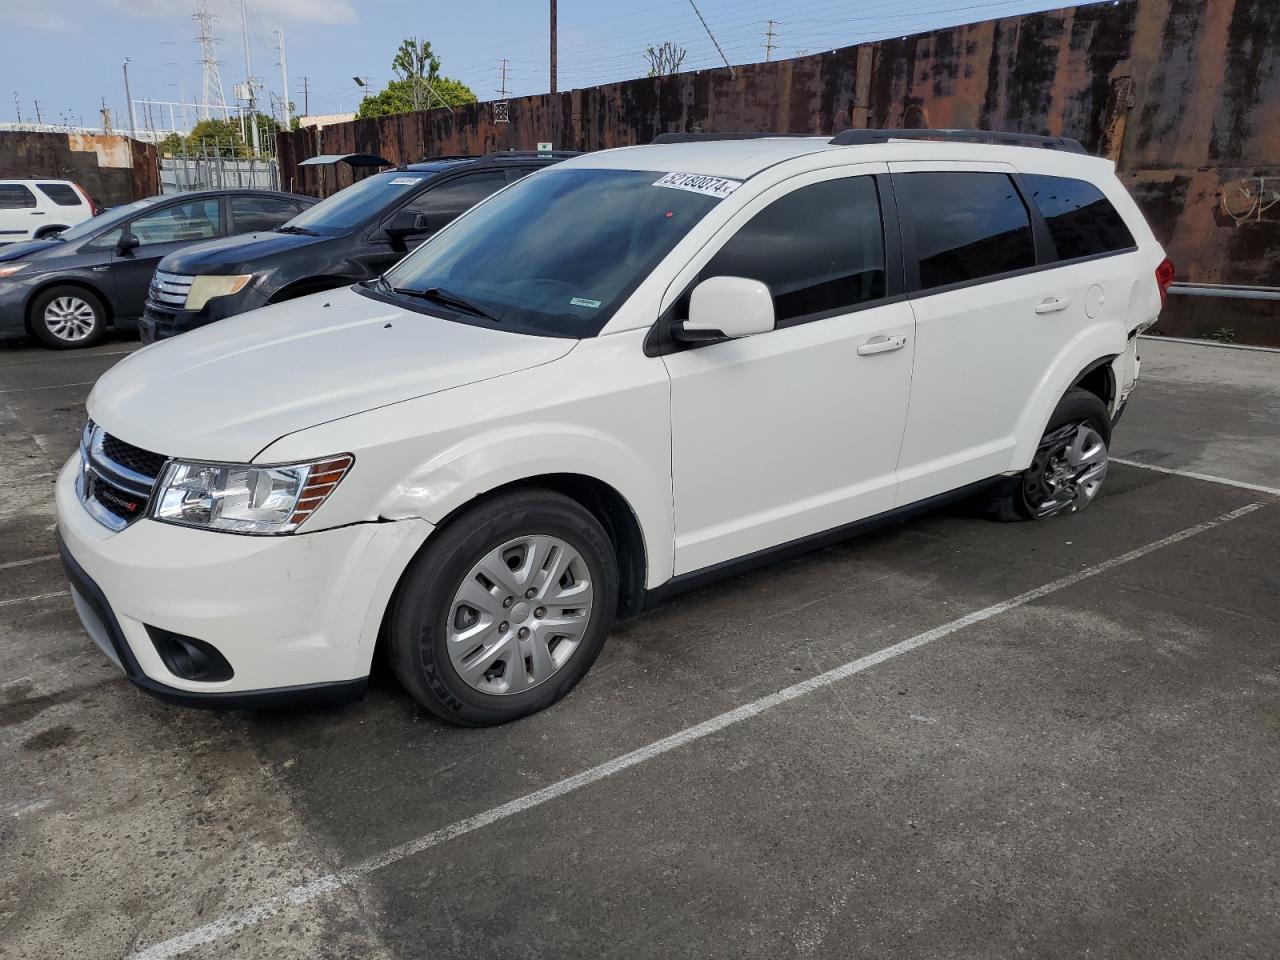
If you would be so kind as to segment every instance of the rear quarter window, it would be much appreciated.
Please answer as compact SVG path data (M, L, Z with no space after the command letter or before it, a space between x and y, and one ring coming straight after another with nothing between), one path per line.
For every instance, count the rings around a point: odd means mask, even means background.
M1070 260L1133 249L1137 244L1122 217L1097 186L1078 179L1035 174L1022 174L1022 180L1047 224L1055 245L1057 260Z
M82 199L70 185L61 183L39 183L37 188L58 206L74 207L82 205Z

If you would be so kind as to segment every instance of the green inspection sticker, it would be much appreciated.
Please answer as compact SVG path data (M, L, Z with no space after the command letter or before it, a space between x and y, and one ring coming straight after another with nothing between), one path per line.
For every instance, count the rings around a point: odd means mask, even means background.
M597 300L574 297L569 301L570 305L598 309L601 305L601 301Z

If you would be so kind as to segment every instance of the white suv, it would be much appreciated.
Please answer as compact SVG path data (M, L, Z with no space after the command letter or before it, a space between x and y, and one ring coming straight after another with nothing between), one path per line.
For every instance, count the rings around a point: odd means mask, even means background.
M465 724L501 723L550 705L573 688L595 660L616 617L637 614L674 590L954 497L981 493L999 518L1046 518L1087 506L1106 477L1110 432L1137 377L1136 335L1156 319L1173 269L1108 162L1085 155L1073 141L1029 139L1033 146L894 138L881 131L850 131L836 137L681 141L592 153L543 170L501 190L438 234L379 280L265 308L136 352L103 376L90 396L83 442L57 481L58 531L74 597L88 631L134 682L169 700L229 706L359 697L380 644L411 694L442 717Z
M101 211L93 199L79 186L71 181L48 179L44 180L0 180L0 244L42 239L51 236L89 219Z

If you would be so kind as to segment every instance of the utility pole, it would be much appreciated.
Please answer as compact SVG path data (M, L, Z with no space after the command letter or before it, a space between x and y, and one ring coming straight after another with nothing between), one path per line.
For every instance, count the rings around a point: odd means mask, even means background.
M766 62L771 61L771 54L776 45L773 41L776 34L774 28L777 21L770 19L767 23L765 51L766 55Z
M113 132L112 127L111 113L106 101L105 97L101 97L101 110L100 112L103 130L103 133L109 135Z
M550 0L550 93L554 95L557 91L557 0Z
M504 58L500 60L501 70L501 87L499 91L500 97L505 100L507 97L507 90L506 86L508 59Z
M310 116L309 105L309 78L303 75L302 79L304 95L304 105L303 116Z
M288 130L291 126L292 115L291 111L287 78L287 68L285 48L284 30L277 30L278 41L279 63L281 71L281 78L282 88L281 92L282 104L283 129Z
M246 76L245 84L249 109L249 118L252 140L252 148L255 156L260 154L260 141L257 116L255 80L253 74L250 51L247 0L241 0L242 29Z
M131 58L125 57L123 63L124 84L130 125L130 136L136 140L136 123L132 98L130 92L128 76L128 64Z
M39 100L33 101L35 109L37 120L37 125L43 125L42 117L40 105Z
M691 6L701 22L708 36L711 40L725 65L729 69L730 73L731 79L736 79L736 73L724 53L703 16L693 0L690 1Z
M17 121L20 125L22 121L20 103L18 91L14 91L15 104L15 108L17 116Z

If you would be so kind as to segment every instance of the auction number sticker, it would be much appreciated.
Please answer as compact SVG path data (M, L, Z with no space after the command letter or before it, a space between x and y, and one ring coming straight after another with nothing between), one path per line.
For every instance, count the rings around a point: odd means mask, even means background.
M422 178L412 177L395 177L390 181L391 185L412 185L421 182Z
M718 198L727 197L741 185L742 181L705 175L672 172L666 174L653 183L652 186L688 191Z

